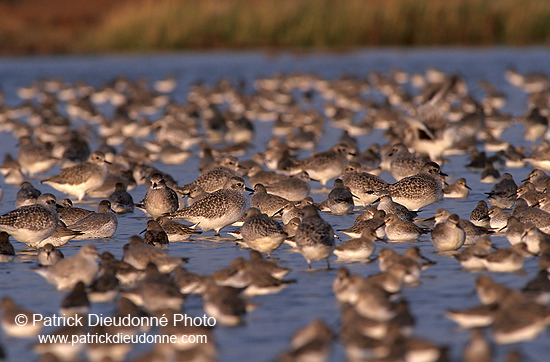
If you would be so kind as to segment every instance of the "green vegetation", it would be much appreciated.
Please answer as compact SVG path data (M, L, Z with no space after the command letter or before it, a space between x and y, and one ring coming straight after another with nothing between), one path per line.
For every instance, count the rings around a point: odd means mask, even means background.
M83 24L77 21L73 28L50 26L47 34L32 27L20 27L19 37L11 35L8 49L0 44L0 51L23 49L38 49L42 51L91 52L114 51L144 51L229 48L296 49L345 49L364 46L400 46L464 45L473 46L496 45L550 45L550 1L544 0L249 0L152 0L130 1L116 0L100 8ZM23 46L16 41L32 45L33 37L38 37L40 47ZM5 23L0 15L0 36L6 34ZM67 7L77 7L80 1L72 5L66 0L51 0L47 3L65 1ZM30 4L41 0L19 0Z

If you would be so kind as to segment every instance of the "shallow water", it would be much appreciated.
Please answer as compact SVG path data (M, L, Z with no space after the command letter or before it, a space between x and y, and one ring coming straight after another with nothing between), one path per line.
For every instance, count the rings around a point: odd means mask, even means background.
M19 104L14 91L20 86L25 86L40 78L59 78L70 83L80 80L98 86L121 75L134 79L144 78L156 80L175 73L179 85L172 95L179 103L184 101L189 85L199 81L212 83L224 78L252 82L255 78L280 73L289 74L295 72L314 73L324 78L332 79L345 74L364 78L370 71L389 72L394 66L409 72L423 72L429 67L460 74L467 80L471 94L478 96L482 94L476 84L480 79L488 80L509 96L505 111L517 116L525 112L525 95L504 80L504 71L512 65L522 73L535 71L550 73L549 50L541 48L511 49L506 48L466 49L391 49L387 50L369 49L353 53L300 55L280 54L272 56L254 52L229 52L172 54L143 56L111 56L0 58L0 83L8 104ZM293 332L316 318L323 318L337 333L339 325L339 308L331 289L337 269L308 271L306 263L302 256L283 246L272 254L281 264L294 270L286 277L298 281L277 294L257 297L252 300L260 306L246 316L246 324L234 328L217 327L214 332L220 361L270 361L285 349ZM470 332L461 330L442 314L447 310L477 305L478 300L474 293L474 282L478 274L461 271L458 263L451 257L434 253L429 234L421 237L417 244L424 255L438 263L422 273L421 285L405 288L402 294L409 302L411 310L417 319L414 335L449 347L452 360L459 360ZM0 295L11 295L19 304L44 315L56 314L64 293L60 293L30 269L35 263L32 252L24 251L24 244L13 241L19 254L15 263L0 264ZM212 232L193 238L195 242L170 244L169 250L172 255L189 257L190 261L186 268L195 273L209 273L227 266L234 257L248 255L248 251L236 246L228 234L229 227L222 231L222 238L214 238ZM447 199L423 209L420 216L431 217L437 208L444 207L465 218L492 185L479 183L479 173L468 172L464 166L468 161L466 156L451 156L443 168L452 181L464 176L472 190L468 199L462 200ZM109 251L118 257L122 257L122 248L130 236L143 230L147 219L140 211L119 217L119 227L112 240L95 242L100 252ZM548 352L548 331L532 341L511 346L497 346L494 351L500 359L511 349L519 349L527 360L541 360ZM0 342L7 351L8 360L33 360L38 357L28 348L34 341L6 337L2 332ZM519 289L536 274L536 258L528 259L521 273L490 275L498 281ZM197 175L197 157L196 153L183 165L171 166L155 163L156 167L171 174L182 184L192 181ZM17 187L1 183L5 196L0 205L0 212L4 213L13 209ZM262 149L269 138L271 123L257 123L254 152ZM323 217L337 229L349 227L360 210L356 210L356 215L338 216L323 213ZM530 145L522 139L523 127L516 124L505 132L503 138L515 145ZM350 271L364 276L379 272L377 263L363 264L346 264ZM334 144L341 131L331 131L327 122L327 131L316 149L323 150ZM0 156L7 152L16 154L15 141L9 133L1 136ZM380 130L358 137L361 150L382 139ZM186 314L203 315L200 298L190 297L185 304ZM62 248L66 256L73 255L86 241L71 242ZM331 361L344 360L343 347L336 341L331 352ZM517 182L525 178L531 168L507 169ZM110 313L114 306L109 304L94 304L93 313ZM388 246L402 253L411 244L399 243L388 245L379 242L378 249ZM137 202L145 195L145 187L141 185L131 192ZM504 247L509 243L502 237L492 237L497 246ZM43 192L52 192L60 198L65 196L46 186L40 186ZM135 356L149 346L137 346L130 356ZM320 202L327 194L314 192L312 196ZM84 203L87 207L95 209L98 199ZM383 173L382 178L392 182L391 174ZM323 261L314 263L314 267L324 267ZM314 189L319 188L319 183L311 183ZM348 239L340 234L342 242Z

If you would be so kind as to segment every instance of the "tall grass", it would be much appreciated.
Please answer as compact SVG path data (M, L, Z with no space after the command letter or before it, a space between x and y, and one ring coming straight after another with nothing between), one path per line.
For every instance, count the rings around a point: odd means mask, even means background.
M103 0L85 1L63 0L0 0L0 53L5 54L59 53L74 51L82 36L101 23L102 18L116 7L134 0Z
M366 46L407 45L515 45L550 44L550 0L105 0L85 2L87 14L83 14L81 3L68 0L51 0L45 3L38 0L20 0L16 3L34 4L57 3L57 7L41 7L47 21L34 21L27 16L20 18L4 13L0 2L0 40L0 50L22 48L21 44L46 51L58 49L71 52L110 51L141 51L222 48L300 48L333 49ZM86 21L75 20L71 23L71 14L78 15ZM58 13L63 14L60 22Z
M511 45L546 44L550 43L550 1L542 0L339 0L241 0L237 1L221 0L155 0L127 6L109 15L101 26L88 40L87 45L99 50L142 50L153 49L273 47L318 48L340 48L362 46L404 45L476 45L507 44Z

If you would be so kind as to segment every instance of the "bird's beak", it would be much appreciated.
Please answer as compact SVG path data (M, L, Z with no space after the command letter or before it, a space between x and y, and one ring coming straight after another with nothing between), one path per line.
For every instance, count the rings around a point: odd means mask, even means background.
M278 215L282 215L283 213L283 208L281 208L281 209L274 213L273 216Z

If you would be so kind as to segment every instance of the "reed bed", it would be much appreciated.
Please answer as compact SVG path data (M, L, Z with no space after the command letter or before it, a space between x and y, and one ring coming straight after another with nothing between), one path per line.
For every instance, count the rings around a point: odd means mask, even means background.
M340 48L364 46L407 45L482 45L505 44L511 45L548 44L550 37L550 2L543 0L423 0L249 0L233 1L213 0L159 1L146 1L138 5L130 5L111 14L93 36L91 44L101 50L129 50L203 48L289 47L294 48Z
M78 46L81 38L101 24L103 20L115 7L121 6L133 0L103 0L85 1L63 0L0 0L0 54L25 54L64 53L74 51Z
M56 42L61 42L69 52L129 51L145 51L228 48L232 49L255 48L338 49L367 46L421 46L454 45L482 46L489 45L545 45L550 43L550 1L544 0L314 0L149 0L117 2L118 6L110 6L96 23L73 32L62 29L60 36L49 36ZM22 39L32 38L32 29L22 29Z

